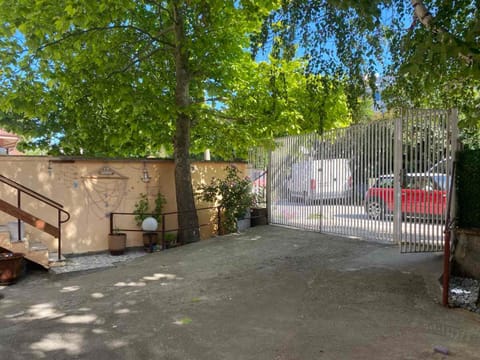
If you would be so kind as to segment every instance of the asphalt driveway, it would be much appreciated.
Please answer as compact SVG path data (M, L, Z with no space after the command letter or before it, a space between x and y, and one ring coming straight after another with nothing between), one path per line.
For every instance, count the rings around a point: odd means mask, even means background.
M368 359L480 359L480 315L459 309L446 309L440 305L440 287L437 279L441 275L442 259L440 254L421 254L401 255L394 246L269 226L251 228L241 235L233 234L145 256L106 270L58 275L42 273L30 274L17 284L0 289L0 359L187 359L210 360L249 359L253 360Z

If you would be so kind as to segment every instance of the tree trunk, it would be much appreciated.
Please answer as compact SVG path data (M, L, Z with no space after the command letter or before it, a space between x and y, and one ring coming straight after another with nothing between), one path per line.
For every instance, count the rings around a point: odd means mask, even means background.
M174 5L175 29L175 53L176 77L175 100L177 111L176 128L174 140L175 177L176 195L178 215L178 227L179 225L178 238L179 242L184 243L196 242L200 239L199 232L198 217L196 211L192 183L189 152L190 145L191 120L188 110L190 103L189 87L190 85L190 76L188 68L188 54L185 48L184 19L180 9Z

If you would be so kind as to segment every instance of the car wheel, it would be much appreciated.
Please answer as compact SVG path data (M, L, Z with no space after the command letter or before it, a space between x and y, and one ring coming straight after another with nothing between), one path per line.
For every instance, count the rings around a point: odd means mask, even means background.
M385 207L384 203L380 200L376 199L372 199L367 202L366 207L366 211L369 218L372 219L376 220L383 219L385 216Z

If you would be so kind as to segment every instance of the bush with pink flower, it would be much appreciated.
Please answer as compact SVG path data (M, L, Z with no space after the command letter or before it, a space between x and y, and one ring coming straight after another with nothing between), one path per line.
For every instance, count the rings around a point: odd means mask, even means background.
M199 188L199 198L204 201L217 203L220 207L223 216L222 220L223 232L227 233L236 231L236 220L244 217L247 212L255 203L255 196L251 190L251 182L249 178L240 176L240 172L235 165L230 165L225 168L226 173L226 177L222 179L216 178L212 178L210 184L202 184Z

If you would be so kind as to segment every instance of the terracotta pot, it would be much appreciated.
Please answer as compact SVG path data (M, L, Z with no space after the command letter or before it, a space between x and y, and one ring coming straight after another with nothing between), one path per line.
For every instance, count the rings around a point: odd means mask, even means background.
M153 252L154 247L157 245L158 241L158 234L155 232L144 232L143 235L143 241L144 249L149 252Z
M109 234L108 237L108 244L109 250L111 255L118 256L116 255L121 255L124 253L126 246L126 233L118 233L114 234Z
M14 253L6 252L4 253L0 253L0 285L8 285L16 282L17 279L23 274L24 268L24 254L20 253Z

